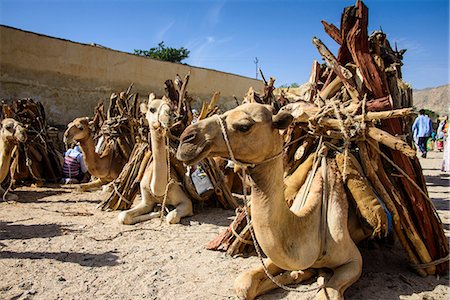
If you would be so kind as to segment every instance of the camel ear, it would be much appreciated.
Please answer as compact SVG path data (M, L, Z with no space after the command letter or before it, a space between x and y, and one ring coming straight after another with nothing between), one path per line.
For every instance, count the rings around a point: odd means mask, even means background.
M279 112L278 114L273 116L272 119L273 123L273 127L279 129L285 129L289 127L293 120L293 116L289 113L285 112Z
M149 98L149 102L148 100L149 103L155 99L156 97L154 93L150 93Z
M141 113L145 115L147 112L148 108L147 103L141 103L139 107L141 112Z

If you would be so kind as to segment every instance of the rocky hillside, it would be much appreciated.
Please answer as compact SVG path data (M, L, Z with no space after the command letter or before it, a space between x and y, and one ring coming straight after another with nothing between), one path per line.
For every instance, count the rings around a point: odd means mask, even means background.
M418 109L424 108L425 109L429 109L441 115L450 113L450 84L446 85L440 86L439 87L429 88L418 90L413 90L413 96L414 106Z

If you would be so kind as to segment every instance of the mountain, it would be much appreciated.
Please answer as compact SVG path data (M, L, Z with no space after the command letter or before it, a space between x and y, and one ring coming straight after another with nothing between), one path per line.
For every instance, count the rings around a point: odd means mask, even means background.
M417 90L413 90L413 100L414 106L418 109L429 109L441 115L446 114L450 114L450 84L432 88L428 88Z

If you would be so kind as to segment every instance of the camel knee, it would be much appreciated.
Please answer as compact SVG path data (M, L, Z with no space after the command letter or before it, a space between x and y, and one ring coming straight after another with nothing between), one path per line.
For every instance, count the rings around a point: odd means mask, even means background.
M260 266L248 271L241 273L236 279L234 283L234 287L237 297L241 299L254 299L259 295L267 291L276 287L276 285L268 289L264 283L266 280L270 280L267 276L262 266ZM274 276L275 276L284 271L274 264L270 259L266 259L264 263L269 273Z
M330 299L337 300L344 299L344 293L348 287L349 287L360 278L362 271L362 258L358 250L354 258L345 264L333 270L333 275L322 290L317 294L317 299Z
M193 214L193 208L192 203L189 199L189 201L181 203L165 217L168 224L176 224L180 222L182 217L192 216Z
M234 283L234 287L236 295L239 299L243 299L250 300L254 299L257 295L257 287L259 282L260 281L253 277L255 275L253 271L250 271L242 273L235 279Z

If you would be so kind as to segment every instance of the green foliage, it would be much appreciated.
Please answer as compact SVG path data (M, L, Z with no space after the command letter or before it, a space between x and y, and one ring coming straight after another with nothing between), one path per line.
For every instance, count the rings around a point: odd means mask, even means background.
M299 86L299 84L297 83L291 83L290 85L286 84L281 85L280 88L298 88Z
M148 50L143 50L135 49L134 54L164 61L172 62L177 63L181 63L182 60L188 58L190 51L183 47L178 49L170 47L166 47L163 41L158 44L158 47L153 47Z
M430 119L435 120L437 119L439 115L435 112L429 109L424 109L425 111L425 116L426 114L429 118L430 116Z

